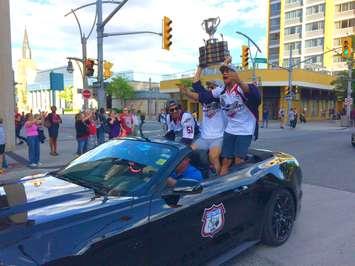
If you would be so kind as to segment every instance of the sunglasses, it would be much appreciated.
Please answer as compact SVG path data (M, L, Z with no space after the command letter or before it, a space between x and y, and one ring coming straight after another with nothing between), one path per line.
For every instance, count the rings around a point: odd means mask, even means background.
M178 107L174 107L174 108L169 109L169 112L174 112L179 110Z

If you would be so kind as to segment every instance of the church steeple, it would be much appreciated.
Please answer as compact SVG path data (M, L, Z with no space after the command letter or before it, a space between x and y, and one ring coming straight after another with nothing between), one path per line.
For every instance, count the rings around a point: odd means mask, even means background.
M27 31L26 27L25 29L24 36L22 47L22 59L31 59L31 49L29 43Z

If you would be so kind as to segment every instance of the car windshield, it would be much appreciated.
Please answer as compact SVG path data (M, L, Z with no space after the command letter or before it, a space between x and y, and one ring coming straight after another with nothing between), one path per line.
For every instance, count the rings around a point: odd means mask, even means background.
M175 157L176 149L167 145L155 143L131 140L114 140L101 145L74 160L67 166L63 169L55 173L56 177L93 189L100 194L117 196L122 195L126 195L137 190L149 182L152 178L170 159Z

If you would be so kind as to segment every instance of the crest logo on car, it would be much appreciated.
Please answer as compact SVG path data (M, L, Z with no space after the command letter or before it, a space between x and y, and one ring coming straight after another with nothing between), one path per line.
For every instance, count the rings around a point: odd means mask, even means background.
M202 223L203 221L201 232L201 236L204 237L208 237L213 238L215 234L219 232L223 229L225 220L224 215L226 211L225 210L223 203L219 203L218 205L213 204L210 208L205 208L204 211L202 218Z

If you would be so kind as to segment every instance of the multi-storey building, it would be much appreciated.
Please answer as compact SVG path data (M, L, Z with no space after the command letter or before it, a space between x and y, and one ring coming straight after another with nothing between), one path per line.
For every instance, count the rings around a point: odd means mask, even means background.
M268 0L268 29L267 54L269 62L274 65L289 66L290 50L292 50L292 64L302 63L296 66L314 70L327 70L332 72L336 72L347 69L345 60L340 57L341 49L341 37L343 37L355 34L355 1L347 0ZM329 50L336 49L333 51Z

